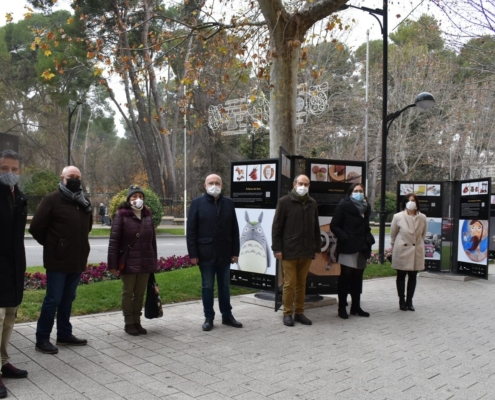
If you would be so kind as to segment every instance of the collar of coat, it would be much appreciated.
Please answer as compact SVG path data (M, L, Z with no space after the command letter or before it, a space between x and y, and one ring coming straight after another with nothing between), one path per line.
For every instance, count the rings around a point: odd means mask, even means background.
M219 201L223 198L223 195L221 194L216 198L211 195L207 193L204 194L208 201L209 200L210 202Z
M361 214L358 209L353 203L350 198L347 194L339 205L346 211L353 214L361 216ZM368 202L366 209L365 215L369 214L370 210L370 206Z
M121 208L117 211L119 215L120 215L128 217L131 217L136 216L131 208ZM151 211L145 206L144 205L142 211L141 215L142 217L151 216Z

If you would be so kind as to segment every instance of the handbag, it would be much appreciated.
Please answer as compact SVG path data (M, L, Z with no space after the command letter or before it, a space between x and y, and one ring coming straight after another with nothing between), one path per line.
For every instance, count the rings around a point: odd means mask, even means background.
M145 305L145 318L149 319L160 318L163 316L162 302L160 296L158 284L156 282L155 278L154 273L150 273L148 281Z
M122 253L119 257L118 264L118 270L121 271L125 268L127 261L128 255L131 247L134 245L141 235L143 227L143 222L141 222L141 224L140 229L132 243L127 246L125 250L119 251L119 254Z

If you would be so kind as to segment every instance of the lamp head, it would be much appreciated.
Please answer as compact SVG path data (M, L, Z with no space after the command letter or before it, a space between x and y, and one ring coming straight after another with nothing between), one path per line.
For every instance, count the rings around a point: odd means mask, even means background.
M415 105L421 109L426 110L430 109L434 106L435 102L433 95L427 92L423 92L419 94L418 94L415 100Z

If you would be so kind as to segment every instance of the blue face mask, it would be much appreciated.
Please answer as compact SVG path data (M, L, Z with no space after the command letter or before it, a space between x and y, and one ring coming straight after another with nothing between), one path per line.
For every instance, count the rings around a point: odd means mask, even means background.
M352 194L352 198L358 201L362 201L364 198L364 194L362 193L357 193L359 192L354 193L354 191Z

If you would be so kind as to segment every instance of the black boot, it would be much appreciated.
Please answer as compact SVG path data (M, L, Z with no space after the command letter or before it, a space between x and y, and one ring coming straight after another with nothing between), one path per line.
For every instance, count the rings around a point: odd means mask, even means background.
M399 298L399 304L400 310L405 311L407 311L407 308L405 298L405 281L403 280L397 280L396 283L397 287L397 291Z
M341 275L339 276L338 283L338 316L343 319L348 319L349 317L346 309L347 303L347 298L349 289L350 279L349 275L345 274L344 275L341 270Z
M360 302L362 284L362 280L354 279L351 283L351 298L352 302L350 310L350 315L357 315L363 317L368 317L371 315L360 308Z
M348 319L349 317L346 309L347 301L346 303L347 294L346 292L345 296L343 296L339 294L338 316L343 319Z
M416 286L416 279L411 279L410 275L408 280L407 287L407 296L406 300L407 310L414 311L415 311L412 300L413 298Z

